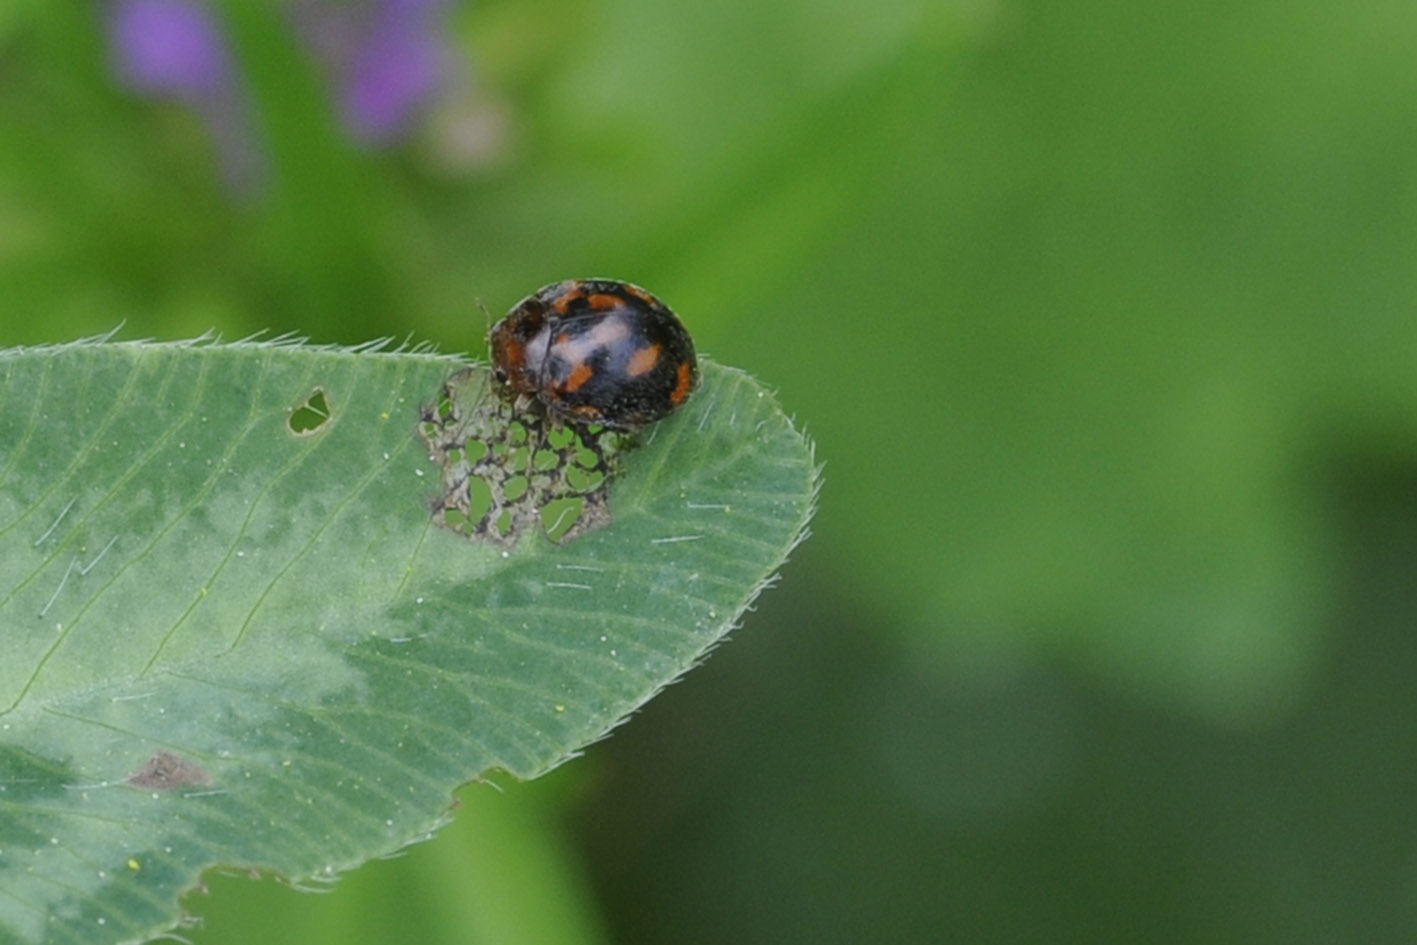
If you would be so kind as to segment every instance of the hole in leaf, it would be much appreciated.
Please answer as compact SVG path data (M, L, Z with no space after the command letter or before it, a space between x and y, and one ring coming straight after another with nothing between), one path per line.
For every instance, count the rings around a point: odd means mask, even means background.
M604 481L603 473L593 470L587 470L577 466L570 466L566 472L566 479L571 488L579 492L589 492L599 487Z
M581 497L570 497L549 501L541 509L542 523L547 535L554 541L559 541L576 525L585 506L585 499Z
M488 483L480 477L472 477L469 481L469 496L466 516L472 524L482 521L487 516L493 505L493 498L491 489Z
M308 435L322 428L331 418L331 412L327 398L322 388L316 388L309 396L305 403L292 411L288 421L289 428L297 435Z

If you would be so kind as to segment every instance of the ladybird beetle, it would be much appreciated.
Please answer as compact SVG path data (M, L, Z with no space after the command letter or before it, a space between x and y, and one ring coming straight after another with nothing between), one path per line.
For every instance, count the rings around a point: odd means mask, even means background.
M537 401L550 419L580 426L596 425L618 431L634 431L669 414L685 402L698 384L697 362L692 339L676 315L657 298L638 286L613 280L591 279L556 282L525 298L491 328L488 338L496 380L519 402Z

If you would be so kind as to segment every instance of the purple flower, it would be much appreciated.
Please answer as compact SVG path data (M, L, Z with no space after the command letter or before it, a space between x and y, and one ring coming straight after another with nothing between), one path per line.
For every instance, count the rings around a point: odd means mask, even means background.
M402 136L453 77L452 55L443 36L449 0L296 0L293 11L298 32L329 69L338 88L339 113L352 137L368 145L385 145Z
M139 91L153 95L166 95L189 101L222 94L231 81L231 65L224 37L219 26L205 7L182 0L121 0L111 8L109 31L118 71L123 80Z
M446 13L455 0L287 0L295 32L331 75L339 116L352 139L368 146L385 146L402 138L430 105L460 77L444 34ZM215 139L225 178L236 190L249 190L266 172L266 158L254 125L248 91L222 25L209 0L109 0L106 30L118 78L139 94L181 102L199 115Z
M137 91L150 97L171 99L183 103L199 115L215 139L222 173L229 187L242 192L254 189L266 172L265 159L254 131L246 88L233 66L223 28L206 6L191 0L117 0L109 7L108 36L115 69L121 80Z

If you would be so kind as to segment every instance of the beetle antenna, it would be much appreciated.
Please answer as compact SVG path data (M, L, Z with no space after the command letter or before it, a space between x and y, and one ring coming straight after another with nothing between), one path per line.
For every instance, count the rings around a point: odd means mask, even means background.
M481 298L477 297L474 301L477 307L481 310L484 315L484 340L489 336L493 321L491 312Z

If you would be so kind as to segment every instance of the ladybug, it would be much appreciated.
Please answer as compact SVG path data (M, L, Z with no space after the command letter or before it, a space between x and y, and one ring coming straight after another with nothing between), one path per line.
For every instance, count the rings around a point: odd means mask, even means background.
M568 280L548 285L523 300L490 329L488 338L496 380L523 406L536 401L552 421L631 432L666 416L684 403L698 384L698 367L692 339L676 315L650 292L629 283L603 279Z

